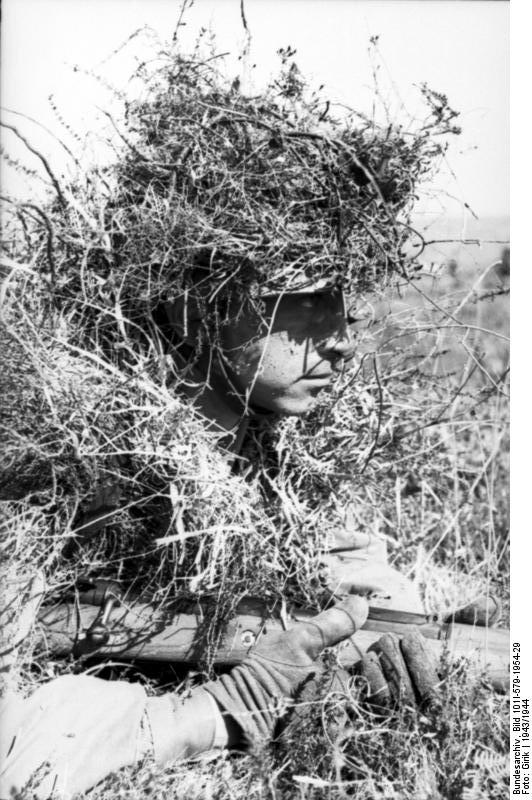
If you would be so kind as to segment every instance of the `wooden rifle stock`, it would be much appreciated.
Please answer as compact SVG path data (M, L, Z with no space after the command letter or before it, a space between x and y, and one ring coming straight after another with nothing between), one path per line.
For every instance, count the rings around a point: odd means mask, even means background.
M112 592L88 594L89 602L61 603L40 613L39 622L42 646L53 656L93 656L126 660L144 660L197 664L206 647L205 632L208 609L196 605L192 610L158 609L148 603L136 601L130 603ZM342 666L349 667L359 661L363 653L386 632L403 635L416 629L427 639L437 658L447 648L452 658L468 657L471 670L478 674L484 672L498 690L506 690L509 685L510 642L508 630L449 622L439 622L435 617L381 608L372 607L365 625L352 637L339 645L338 658ZM235 665L242 661L251 647L264 632L289 628L298 621L311 619L314 613L295 608L282 618L273 615L261 601L247 600L239 605L235 616L229 621L214 647L213 663L220 665Z

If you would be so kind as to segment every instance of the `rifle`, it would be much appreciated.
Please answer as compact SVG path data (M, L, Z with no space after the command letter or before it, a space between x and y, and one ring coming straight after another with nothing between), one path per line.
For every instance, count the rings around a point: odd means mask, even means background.
M119 657L123 660L143 660L197 664L206 643L202 636L209 613L208 605L197 602L191 607L166 606L159 608L138 598L129 601L118 585L110 581L93 581L89 589L80 593L75 602L62 602L40 612L38 623L41 643L52 656L76 656ZM417 630L425 637L437 658L447 649L452 659L463 657L469 658L469 667L475 675L485 673L497 690L506 691L509 685L510 640L508 630L453 622L442 622L435 616L370 606L367 620L362 628L338 647L338 660L343 667L351 667L360 660L364 652L387 631L401 635ZM311 619L314 613L301 608L281 609L268 607L264 601L249 598L241 602L216 643L213 661L214 665L235 665L241 662L260 636L266 631L288 629L299 621Z

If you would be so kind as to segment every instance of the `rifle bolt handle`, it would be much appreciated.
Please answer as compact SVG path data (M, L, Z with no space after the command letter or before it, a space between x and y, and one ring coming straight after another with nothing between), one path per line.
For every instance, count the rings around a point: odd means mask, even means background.
M107 626L112 610L119 602L116 597L110 596L104 602L97 617L86 632L86 636L93 645L104 645L108 642L110 634Z
M108 643L109 637L109 630L104 626L106 625L98 624L91 627L86 633L86 637L90 641L92 645L104 645Z

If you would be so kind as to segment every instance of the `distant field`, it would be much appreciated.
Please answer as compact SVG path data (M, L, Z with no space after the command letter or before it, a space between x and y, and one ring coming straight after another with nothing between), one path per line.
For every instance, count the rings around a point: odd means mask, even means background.
M414 227L421 232L427 242L433 240L448 240L428 245L420 259L426 264L443 263L455 259L465 273L471 269L483 269L500 258L504 244L496 242L508 242L510 235L510 221L508 216L484 217L477 220L470 214L466 217L450 217L432 218L419 215L414 218ZM478 244L474 243L466 244L459 240L478 240Z
M380 342L401 336L401 346L406 350L413 348L419 355L431 352L437 355L431 361L431 369L442 375L454 373L458 381L464 369L473 367L476 373L475 382L497 382L509 367L509 297L510 279L502 264L504 249L509 247L509 220L505 216L477 221L470 217L465 226L460 218L429 222L418 217L415 223L426 239L451 240L427 246L420 259L424 267L418 278L409 285L404 285L397 296L377 300L373 312L377 329L384 322L384 329L379 334ZM464 244L459 238L482 242Z

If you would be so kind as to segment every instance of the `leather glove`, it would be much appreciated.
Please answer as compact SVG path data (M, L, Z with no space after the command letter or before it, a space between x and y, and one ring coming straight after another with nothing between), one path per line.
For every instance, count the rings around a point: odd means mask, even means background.
M404 702L410 705L429 705L437 702L439 678L437 672L437 661L428 643L418 631L400 638L393 634L386 634L377 641L362 658L359 672L367 680L368 698L372 704L382 708L388 707L398 702ZM444 621L475 625L492 626L500 619L501 606L497 598L491 595L473 602L447 616Z
M206 684L202 687L213 696L225 714L232 718L239 726L249 744L271 739L277 722L287 709L296 691L319 671L322 665L315 663L323 649L334 645L355 633L364 623L367 617L368 607L366 601L360 597L350 596L330 609L322 612L310 621L300 622L288 631L265 633L243 662L228 674Z
M400 638L396 634L386 633L363 655L358 672L367 680L369 702L381 708L387 708L396 703L404 702L411 706L418 704L427 705L437 700L437 687L440 681L436 669L436 660L424 637L417 631Z

